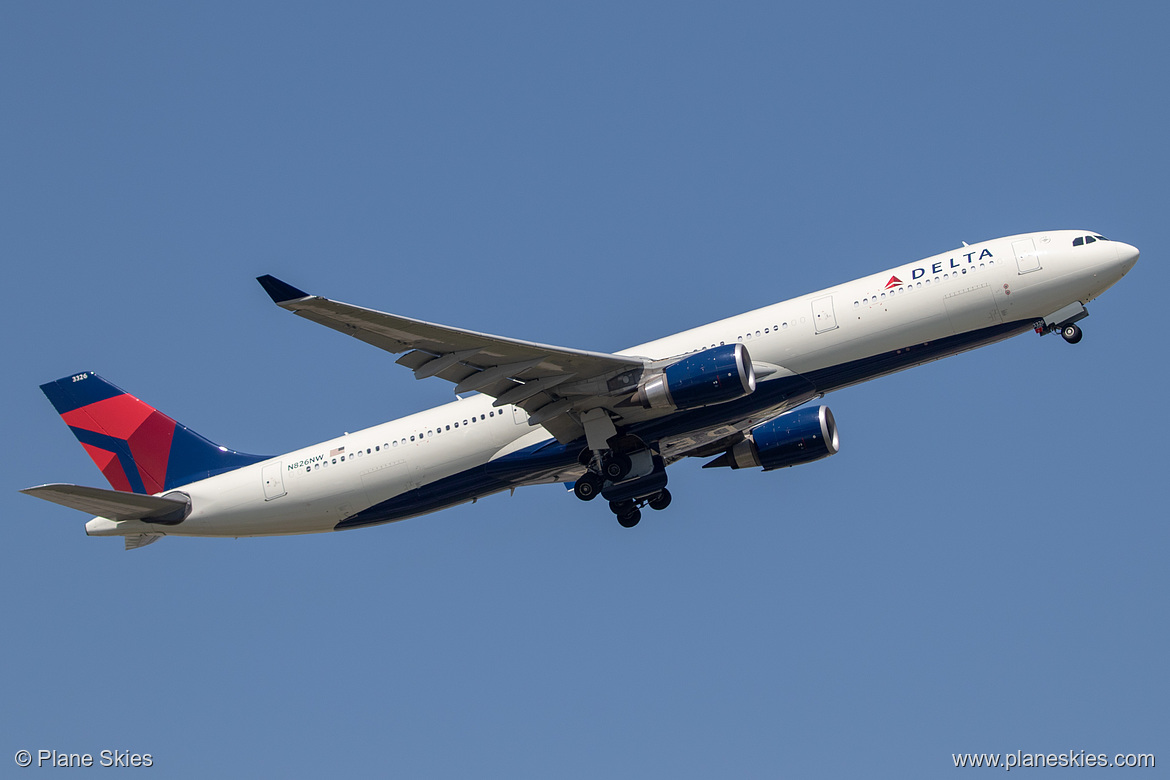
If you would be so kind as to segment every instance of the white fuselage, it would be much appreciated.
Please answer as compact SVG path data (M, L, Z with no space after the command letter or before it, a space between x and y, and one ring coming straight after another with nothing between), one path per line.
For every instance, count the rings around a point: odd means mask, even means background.
M1089 231L1053 231L1012 236L972 245L626 349L621 354L659 360L741 341L757 364L772 364L788 374L838 376L817 389L824 392L917 364L912 359L858 372L834 374L835 367L853 365L870 358L989 329L994 340L1012 335L1074 302L1088 303L1118 281L1137 262L1137 250L1121 242L1101 241L1073 247L1073 238L1089 235ZM178 488L191 497L192 514L180 525L163 528L139 521L114 522L97 517L86 526L91 535L159 534L195 536L248 536L327 532L356 512L481 467L552 438L542 427L529 425L527 413L515 406L494 407L492 397L475 395ZM402 519L480 497L459 493L448 502L432 499L391 519ZM570 463L563 473L518 476L511 486L570 479L581 470ZM953 349L926 357L932 360L979 345L956 339ZM760 422L754 418L727 422L742 427ZM508 488L506 484L494 484L480 495Z

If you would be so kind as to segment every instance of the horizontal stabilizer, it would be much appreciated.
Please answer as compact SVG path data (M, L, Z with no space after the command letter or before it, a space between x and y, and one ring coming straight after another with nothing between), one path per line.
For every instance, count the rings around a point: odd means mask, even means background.
M25 489L20 492L90 514L116 521L135 520L171 525L181 522L189 512L189 501L184 498L161 497L68 484L48 484Z

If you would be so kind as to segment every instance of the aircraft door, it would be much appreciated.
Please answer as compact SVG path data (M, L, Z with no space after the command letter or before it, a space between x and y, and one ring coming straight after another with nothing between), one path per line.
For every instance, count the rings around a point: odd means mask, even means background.
M1040 258L1033 239L1030 238L1016 241L1012 244L1018 268L1019 273L1022 274L1041 269Z
M838 327L835 317L832 295L821 297L812 301L812 309L814 320L816 333L820 333L832 330Z
M262 479L265 497L266 501L275 499L285 495L286 491L283 483L282 464L281 460L264 466L262 473Z

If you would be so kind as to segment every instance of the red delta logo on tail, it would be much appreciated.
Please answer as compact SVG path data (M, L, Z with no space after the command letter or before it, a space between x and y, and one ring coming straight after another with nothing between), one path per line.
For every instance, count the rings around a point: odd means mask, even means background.
M60 379L40 387L111 485L115 490L145 494L156 494L190 482L263 460L267 457L234 452L205 439L144 402L88 371Z
M86 450L114 489L152 494L164 491L168 463L176 422L129 394L123 394L96 402L61 415L65 422L72 428ZM131 478L119 457L120 443L129 450L132 474L138 477L138 485L132 485ZM109 438L106 442L92 437L89 442L82 438L81 430ZM114 449L107 449L103 444L113 445Z

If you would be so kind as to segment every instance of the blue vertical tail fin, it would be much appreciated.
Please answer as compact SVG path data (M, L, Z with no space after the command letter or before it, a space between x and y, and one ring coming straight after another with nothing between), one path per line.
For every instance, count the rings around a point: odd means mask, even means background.
M114 489L143 494L154 494L267 459L267 457L235 452L212 442L91 372L82 372L42 385L42 390Z

